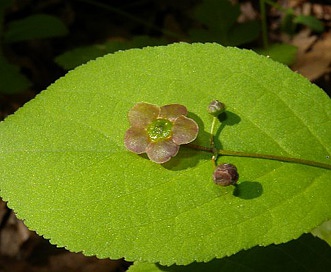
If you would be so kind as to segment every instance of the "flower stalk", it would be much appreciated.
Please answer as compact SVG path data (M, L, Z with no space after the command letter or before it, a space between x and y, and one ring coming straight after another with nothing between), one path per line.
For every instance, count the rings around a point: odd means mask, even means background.
M243 152L239 151L225 150L221 149L216 152L218 152L218 156L224 156L243 157L254 158L279 161L305 165L320 168L327 169L331 170L331 164L323 163L315 161L297 158L289 157L274 155L258 153ZM212 148L193 144L188 144L188 147L198 150L214 154L214 150Z
M217 162L218 154L219 153L215 146L215 127L218 120L218 118L214 116L212 122L210 134L210 147L212 151L213 155L212 157L212 161L214 165L217 165L216 160Z
M194 120L187 117L187 110L185 106L177 104L172 104L159 107L155 105L142 102L135 105L130 111L128 116L131 127L127 131L125 135L124 143L127 149L137 154L146 153L150 160L157 163L163 163L168 161L178 153L179 146L184 144L193 149L211 153L214 167L217 168L217 160L219 156L224 156L245 157L279 161L299 164L331 170L331 164L297 158L274 155L218 149L215 146L215 130L219 114L225 110L225 105L217 100L213 100L208 107L208 111L213 117L210 132L210 140L209 147L201 146L192 143L196 138L198 134L199 128L197 124Z

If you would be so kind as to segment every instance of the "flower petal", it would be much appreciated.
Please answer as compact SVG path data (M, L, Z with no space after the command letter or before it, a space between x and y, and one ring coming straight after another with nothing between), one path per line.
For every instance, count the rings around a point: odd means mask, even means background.
M153 142L149 144L146 150L146 152L150 160L157 163L164 163L168 161L178 153L179 147L179 146L174 143L171 139L157 142Z
M155 105L143 102L139 102L129 111L128 116L129 121L131 125L131 126L136 127L144 128L154 120L157 118L160 112L160 107L159 107Z
M184 116L180 116L175 120L172 131L173 131L173 134L172 141L178 145L185 144L189 143L195 140L198 134L199 128L197 123L192 119L188 118Z
M177 118L182 115L187 115L187 109L185 106L178 104L170 104L168 105L163 106L159 109L161 109L159 117L168 119L173 122Z
M139 154L144 153L149 143L149 138L145 130L140 128L130 127L126 132L124 140L124 143L127 149L135 153Z

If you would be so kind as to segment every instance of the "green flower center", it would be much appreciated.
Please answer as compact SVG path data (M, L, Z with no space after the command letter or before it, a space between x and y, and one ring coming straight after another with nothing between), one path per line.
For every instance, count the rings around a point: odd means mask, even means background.
M173 123L166 119L157 119L154 121L148 126L147 131L148 134L150 138L153 142L157 142L162 140L170 138L172 135L172 129Z

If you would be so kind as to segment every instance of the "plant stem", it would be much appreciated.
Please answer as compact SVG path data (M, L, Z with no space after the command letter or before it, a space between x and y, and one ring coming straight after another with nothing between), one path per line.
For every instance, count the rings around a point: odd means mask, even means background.
M212 157L212 161L213 165L217 165L217 163L216 163L219 152L218 151L215 147L215 143L214 139L215 135L215 126L218 120L218 118L214 116L212 122L210 133L210 147L212 151L213 155Z
M266 20L267 20L266 16L265 1L266 0L261 0L259 1L260 5L261 20L262 32L263 46L264 48L268 48L268 37L267 28L267 24Z
M331 164L328 164L314 161L296 158L288 157L273 155L257 153L252 153L236 151L226 150L218 150L218 155L224 156L245 157L255 158L262 159L273 160L293 163L307 165L309 166L322 168L331 170ZM192 144L188 144L188 146L194 149L207 152L214 154L214 148L210 148L202 146Z
M320 168L331 169L331 164L327 164L314 161L296 158L273 155L272 155L257 153L249 153L237 151L223 150L219 150L219 155L227 156L246 157L256 158L263 159L274 160L294 163L307 165Z
M192 149L193 149L206 152L211 153L213 153L213 149L209 147L202 146L190 143L186 145L188 147Z
M213 117L213 119L210 132L210 144L211 148L214 148L215 147L214 138L215 134L214 136L216 121L217 123L217 117Z

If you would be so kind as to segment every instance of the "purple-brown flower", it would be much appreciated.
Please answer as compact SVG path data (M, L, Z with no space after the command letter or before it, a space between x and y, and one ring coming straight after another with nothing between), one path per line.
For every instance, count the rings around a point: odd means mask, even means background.
M151 161L158 163L164 163L168 161L178 153L179 145L190 143L196 139L199 129L197 123L192 119L186 117L187 113L187 110L185 106L178 104L171 104L160 107L149 103L139 102L129 111L128 116L129 122L131 126L126 132L124 141L126 148L137 154L146 153Z

